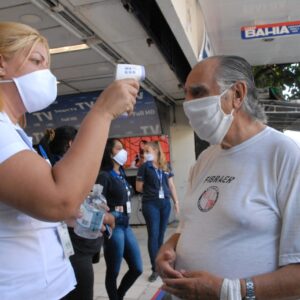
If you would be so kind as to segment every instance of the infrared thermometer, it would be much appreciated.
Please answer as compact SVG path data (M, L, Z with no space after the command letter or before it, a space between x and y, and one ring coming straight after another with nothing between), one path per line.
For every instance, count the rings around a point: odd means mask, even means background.
M115 79L115 80L128 79L134 79L141 82L141 81L145 80L145 70L144 66L140 65L124 64L117 64L116 68ZM127 111L120 116L123 116L127 117L128 115Z
M116 69L115 80L126 79L130 78L134 79L138 81L143 81L145 78L145 70L144 66L140 65L124 64L117 64Z

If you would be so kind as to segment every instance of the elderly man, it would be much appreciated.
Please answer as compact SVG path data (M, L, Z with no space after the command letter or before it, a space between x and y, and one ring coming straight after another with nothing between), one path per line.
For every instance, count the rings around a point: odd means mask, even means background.
M163 289L181 299L250 299L300 299L300 150L292 140L281 133L265 125L265 114L257 102L251 66L243 58L232 56L215 56L207 59L196 65L188 76L185 87L186 93L184 111L197 135L211 144L209 148L202 152L190 172L189 181L185 200L183 204L181 221L177 232L162 246L156 260L158 270L164 281Z

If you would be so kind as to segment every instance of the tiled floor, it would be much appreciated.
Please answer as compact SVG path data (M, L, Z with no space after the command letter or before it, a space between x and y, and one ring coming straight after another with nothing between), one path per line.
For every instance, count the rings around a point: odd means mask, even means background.
M126 295L125 300L150 300L155 293L162 284L160 277L154 282L150 284L147 279L151 273L151 267L147 249L147 233L146 228L143 224L139 226L132 226L133 229L138 239L142 255L144 269L144 273L142 274L131 288ZM108 300L104 282L105 274L105 262L103 257L103 253L101 253L101 258L99 263L94 265L95 276L94 295L95 300ZM168 226L165 238L166 239L175 232L177 225L176 221ZM121 279L127 270L127 266L125 261L123 261L121 271L118 279Z

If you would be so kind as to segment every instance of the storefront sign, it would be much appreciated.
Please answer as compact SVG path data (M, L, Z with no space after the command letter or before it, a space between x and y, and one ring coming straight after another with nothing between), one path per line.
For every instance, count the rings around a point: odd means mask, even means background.
M48 108L42 111L26 115L27 123L26 131L33 139L33 143L37 143L41 138L47 128L54 128L65 125L73 126L78 128L82 120L94 103L101 92L88 92L90 93L85 93L59 96L55 102ZM133 114L127 117L121 116L112 122L109 135L113 137L143 136L156 135L161 135L161 127L155 100L152 95L145 91L141 90L138 97Z
M207 33L206 30L205 30L203 43L201 48L199 56L198 61L200 61L208 57L213 55L212 52L211 44Z
M241 27L241 38L244 39L270 38L278 36L284 36L289 35L300 34L300 21L294 21L292 22L288 22L269 24L260 25L252 26L247 26Z

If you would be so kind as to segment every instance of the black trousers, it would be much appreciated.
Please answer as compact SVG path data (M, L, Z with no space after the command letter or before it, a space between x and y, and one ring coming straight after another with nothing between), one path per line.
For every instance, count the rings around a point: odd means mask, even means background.
M72 257L71 255L70 260L73 267L77 282L76 288L63 298L60 300L93 300L94 275L93 266L93 259L94 255L90 254L84 254L77 252Z

